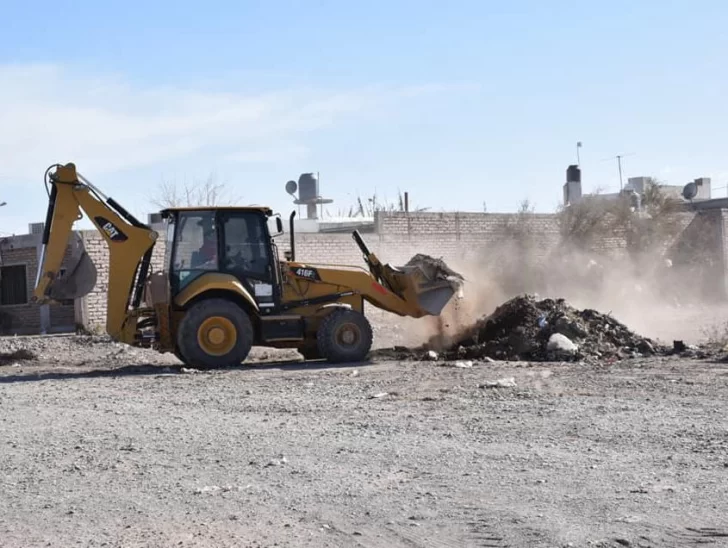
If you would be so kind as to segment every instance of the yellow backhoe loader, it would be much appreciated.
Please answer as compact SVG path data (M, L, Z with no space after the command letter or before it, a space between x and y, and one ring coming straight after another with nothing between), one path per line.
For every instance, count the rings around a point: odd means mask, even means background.
M266 207L203 207L166 209L160 213L166 224L163 269L152 273L153 253L159 234L135 218L112 198L106 196L70 164L50 166L45 175L49 203L42 243L43 249L34 294L36 302L47 303L86 296L96 284L96 266L82 249L68 260L67 253L75 222L85 214L105 239L109 249L106 332L116 341L173 353L188 366L205 369L242 364L253 345L296 349L307 359L324 359L334 362L354 362L364 360L371 349L373 332L364 314L364 302L401 316L417 317L437 315L461 288L463 278L440 262L422 255L400 268L381 263L369 250L357 230L352 233L368 267L312 264L295 259L294 212L290 218L290 249L281 260L274 238L284 232L282 219ZM66 275L58 276L65 259Z

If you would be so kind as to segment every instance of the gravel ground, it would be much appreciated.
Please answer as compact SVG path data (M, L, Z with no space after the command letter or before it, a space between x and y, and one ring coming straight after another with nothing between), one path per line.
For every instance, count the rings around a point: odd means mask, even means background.
M76 337L50 337L42 339L7 339L0 345L4 351L30 347L39 357L0 366L0 547L61 546L228 546L395 547L728 546L728 420L728 364L661 358L633 360L612 365L479 363L461 369L452 363L376 361L356 367L330 367L323 363L295 364L296 354L255 350L254 361L268 360L232 370L204 373L182 370L175 358Z

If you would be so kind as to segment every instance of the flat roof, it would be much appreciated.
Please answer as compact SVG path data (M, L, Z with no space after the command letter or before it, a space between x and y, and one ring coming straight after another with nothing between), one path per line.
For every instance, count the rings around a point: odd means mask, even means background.
M261 212L271 216L272 212L272 208L265 206L190 206L188 207L172 207L161 210L160 213L173 212L196 211L215 211L219 210L232 211L252 211Z

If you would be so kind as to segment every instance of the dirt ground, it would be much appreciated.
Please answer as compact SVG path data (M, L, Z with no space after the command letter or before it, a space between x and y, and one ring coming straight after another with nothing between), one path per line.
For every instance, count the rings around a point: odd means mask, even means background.
M33 348L39 358L0 366L0 547L59 546L403 547L728 546L728 364L666 357L629 360L612 365L476 363L469 369L435 362L403 363L376 360L356 367L331 367L324 363L295 364L296 355L256 350L254 359L267 361L231 370L203 373L181 370L176 359L84 338L54 337L11 341L4 346ZM501 388L487 384L505 379Z

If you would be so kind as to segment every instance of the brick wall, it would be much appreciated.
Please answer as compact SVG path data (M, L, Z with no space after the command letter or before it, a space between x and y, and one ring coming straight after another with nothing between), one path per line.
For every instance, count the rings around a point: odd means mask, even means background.
M107 243L97 231L82 231L81 234L86 251L96 266L97 272L97 283L91 293L84 298L80 304L83 310L84 323L87 328L96 329L105 327L106 317L108 283L109 251ZM164 266L164 252L165 248L163 234L160 234L160 238L155 245L152 259L151 272L163 270Z
M0 305L0 332L5 335L12 334L31 334L38 333L41 328L41 306L30 302L35 285L38 267L38 245L39 237L32 235L26 235L4 239L0 245L0 251L3 266L21 265L25 266L26 282L26 299L24 304L8 305ZM48 307L50 322L48 326L51 331L66 331L75 329L75 304L57 304ZM63 266L69 256L68 251Z

